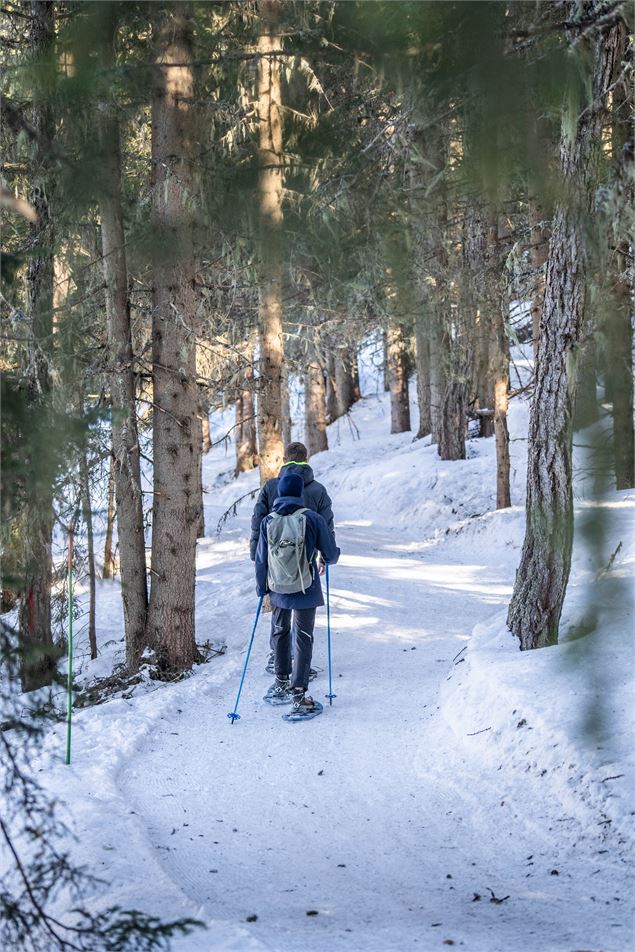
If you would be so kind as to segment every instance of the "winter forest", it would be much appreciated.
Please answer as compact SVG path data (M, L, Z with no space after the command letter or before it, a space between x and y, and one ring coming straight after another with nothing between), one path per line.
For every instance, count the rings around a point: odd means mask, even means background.
M635 948L633 886L635 457L633 416L634 181L633 6L618 0L98 0L2 0L0 139L1 294L0 947L28 952L400 952L460 947L467 952L624 952Z

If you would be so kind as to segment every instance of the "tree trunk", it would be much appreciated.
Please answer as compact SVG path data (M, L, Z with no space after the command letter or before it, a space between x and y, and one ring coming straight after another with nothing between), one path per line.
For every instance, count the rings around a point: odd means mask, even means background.
M597 422L599 417L597 394L596 356L594 335L590 333L587 340L580 346L577 358L577 377L575 389L576 394L573 425L575 430L581 430Z
M611 385L615 471L615 485L618 490L635 487L635 440L633 420L633 335L631 314L632 288L629 281L624 277L629 250L628 244L625 240L619 247L617 257L618 280L616 308L610 316L607 337L608 365L608 373L611 377Z
M290 397L289 376L289 369L287 360L283 358L282 369L282 436L283 444L285 447L292 441L292 421Z
M501 271L501 257L499 245L498 214L493 209L488 228L488 276L486 297L490 330L488 375L493 387L493 428L496 445L497 475L496 509L511 507L509 435L507 421L507 416L509 401L509 342L504 314L501 305L498 289L498 281ZM504 298L505 315L509 313L509 302Z
M209 407L206 400L201 400L201 431L202 439L201 448L203 456L208 454L212 446L209 417Z
M437 123L431 122L424 103L420 124L414 131L412 149L417 161L411 163L409 174L411 189L410 203L413 214L413 230L416 243L416 273L418 294L417 311L417 335L425 333L428 339L431 442L437 444L441 459L465 459L465 435L467 424L467 385L462 375L466 361L457 335L453 341L450 301L450 263L448 251L448 223L445 173L448 149L447 131Z
M361 399L361 393L358 358L356 349L353 349L351 355L352 387L353 404L357 402ZM408 368L408 355L406 351L406 373Z
M386 355L390 389L391 419L391 434L395 434L405 432L411 429L407 367L407 356L403 328L398 325L393 325L387 331Z
M236 452L235 476L242 472L249 471L258 465L256 425L253 392L253 372L252 367L248 366L245 371L245 387L239 391L236 403L236 436L235 440Z
M25 486L23 570L24 577L19 615L20 641L23 661L21 674L23 690L30 691L51 683L56 664L51 627L51 596L53 501L52 487L46 479L29 480ZM51 384L48 361L52 358L54 265L53 260L54 228L50 205L54 181L46 156L37 151L29 199L38 216L31 228L31 246L27 274L27 311L31 320L30 352L27 373L30 402L34 413L38 406L46 406L50 399ZM45 0L32 0L30 7L30 50L36 62L46 61L50 55L55 39L54 4ZM36 73L33 95L32 124L45 141L54 141L55 124L42 79Z
M278 475L284 456L282 433L282 365L284 357L282 300L283 288L282 235L282 129L280 59L266 54L281 47L282 40L277 29L279 3L275 0L261 0L259 6L261 31L258 40L257 82L259 185L261 237L260 258L261 267L259 312L261 372L259 399L259 448L261 484Z
M496 508L502 509L511 507L509 434L507 422L507 415L509 400L508 392L509 386L509 374L502 367L494 382L494 430L496 445L497 475Z
M390 378L388 356L388 334L385 328L382 332L382 340L384 360L383 361L383 389L385 393L390 392Z
M116 567L113 549L113 535L115 516L116 516L115 505L114 472L114 460L112 454L109 463L109 472L107 496L107 517L104 550L102 579L113 578L116 574Z
M336 380L335 359L332 347L328 346L326 357L326 407L327 423L333 423L338 416L338 406Z
M341 348L335 352L335 376L337 407L337 417L345 416L349 412L355 401L355 380L350 350L347 348Z
M148 620L148 643L155 646L160 665L168 671L186 668L199 659L195 638L195 595L196 539L200 513L198 491L201 438L196 370L196 302L193 271L191 205L193 187L190 151L190 109L194 91L191 37L190 4L174 3L156 8L155 30L157 58L152 104L152 142L154 255L153 262L153 444L154 478L151 587Z
M84 445L80 457L80 466L82 509L83 518L86 529L89 583L89 613L88 628L91 660L97 659L96 616L96 581L92 508L90 490L90 477L88 464L86 456L87 449Z
M328 449L326 410L326 389L323 369L314 355L310 360L305 375L305 416L306 444L309 457L315 454Z
M614 26L606 33L589 39L590 31L578 42L593 45L593 102L581 110L572 95L563 116L560 155L564 194L555 211L547 265L545 296L540 328L540 343L530 419L525 540L508 615L508 625L524 650L557 643L560 618L570 571L573 536L572 439L576 375L576 357L582 332L586 291L585 217L590 213L593 193L594 163L600 139L602 112L615 67L618 29ZM588 4L590 15L597 11L599 3ZM577 15L577 7L572 8L573 20Z
M466 458L466 445L465 441L467 414L467 382L454 375L447 381L442 395L439 419L438 454L442 460L462 460Z
M442 407L446 385L446 371L447 357L444 346L444 341L439 313L435 310L432 317L429 333L430 373L430 401L432 444L438 444L440 439Z
M632 268L629 273L629 258L633 252L628 238L618 229L613 271L616 276L615 301L608 316L608 326L605 331L607 340L607 362L606 383L610 382L610 398L612 405L615 472L615 485L618 490L635 487L635 437L633 423L633 331L631 318L633 297ZM633 90L630 73L626 71L613 90L611 108L613 161L619 163L620 191L624 192L624 206L631 209L635 199L634 176L635 169L632 138ZM630 55L632 66L632 49L629 54L628 30L625 24L621 24L618 59L621 63Z
M531 300L532 341L534 354L534 362L537 358L539 343L541 317L545 291L545 272L549 243L549 228L544 219L544 210L533 200L530 205L530 223L531 229L529 253L529 261L532 273Z
M139 446L136 413L134 367L128 294L128 278L125 237L121 198L121 167L119 121L112 103L103 103L99 111L98 126L101 156L99 205L101 218L102 264L105 287L107 329L110 354L110 387L112 410L112 464L114 477L127 667L130 672L136 671L144 647L148 605L147 579ZM115 14L111 11L103 26L101 56L103 68L112 69L114 61ZM112 569L105 555L104 576Z
M491 288L497 277L491 267L488 237L489 232L484 200L477 198L471 201L467 209L463 245L463 261L465 272L465 306L469 319L469 324L474 327L474 351L472 393L476 410L485 411L480 417L480 436L485 438L494 435L494 386L490 371L491 357L492 327L499 309L494 303ZM471 134L471 123L468 122L466 135Z
M427 326L423 314L419 313L415 323L415 356L417 379L417 395L419 415L419 425L416 438L420 439L432 433L431 398L430 371L430 343Z

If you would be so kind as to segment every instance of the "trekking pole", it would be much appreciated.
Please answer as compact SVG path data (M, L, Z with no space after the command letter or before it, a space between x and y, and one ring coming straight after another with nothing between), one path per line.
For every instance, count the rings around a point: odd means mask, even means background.
M241 717L237 713L238 705L245 677L259 617L263 603L264 596L260 596L255 619L246 657L239 687L233 711L226 714L232 724Z
M331 651L331 635L330 612L330 597L329 574L329 566L327 562L325 567L326 585L326 596L327 618L327 635L328 657L329 687L329 692L326 696L329 700L329 705L332 706L332 701L337 695L332 692L332 674Z
M73 619L72 612L73 607L72 602L72 580L73 538L73 525L72 522L69 529L68 542L68 661L67 684L67 722L66 755L65 761L66 765L70 765L71 759L71 735L72 713L72 677L73 643L72 623Z

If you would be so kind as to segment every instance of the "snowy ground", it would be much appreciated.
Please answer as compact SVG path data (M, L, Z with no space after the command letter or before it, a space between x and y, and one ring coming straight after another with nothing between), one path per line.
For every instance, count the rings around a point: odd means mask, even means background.
M495 486L493 441L471 440L467 462L441 463L434 450L406 434L390 438L388 408L384 394L363 399L351 417L330 428L330 450L311 461L332 492L342 560L332 571L335 704L310 724L286 724L260 699L271 679L264 672L268 617L260 622L237 724L231 727L225 715L232 708L257 599L246 543L251 501L246 499L218 538L214 526L232 501L257 485L256 473L231 481L232 450L212 449L205 464L207 538L200 542L197 593L199 639L226 644L228 649L178 685L140 685L131 696L77 712L73 767L62 765L62 728L52 735L42 758L49 786L67 802L80 838L76 855L109 881L98 901L140 907L167 917L190 915L203 919L210 928L174 944L178 952L269 950L273 952L396 952L459 945L472 952L626 952L634 947L632 878L629 873L634 790L632 608L616 586L632 577L635 493L614 494L608 507L608 554L622 541L598 608L602 638L573 640L550 650L520 654L503 624L522 541L526 406L518 402L511 411L514 509L492 514ZM123 652L117 583L99 584L101 657L83 676L106 671ZM562 629L571 633L585 615L594 559L579 545ZM325 617L318 616L315 662L325 669ZM312 686L316 698L327 691L326 672Z

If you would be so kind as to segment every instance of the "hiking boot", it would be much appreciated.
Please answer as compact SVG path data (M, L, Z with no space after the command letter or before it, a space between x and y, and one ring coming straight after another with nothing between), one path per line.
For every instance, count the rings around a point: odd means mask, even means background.
M306 693L304 689L299 689L295 688L292 692L293 707L292 712L294 714L304 714L313 713L316 709L316 704L312 697Z
M275 703L291 703L292 697L289 679L276 677L275 681L267 691L266 698Z

